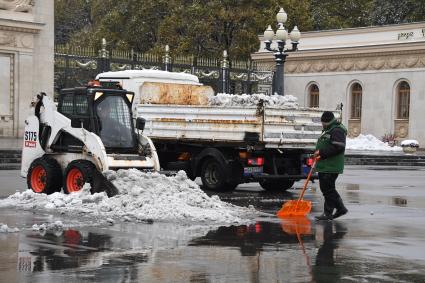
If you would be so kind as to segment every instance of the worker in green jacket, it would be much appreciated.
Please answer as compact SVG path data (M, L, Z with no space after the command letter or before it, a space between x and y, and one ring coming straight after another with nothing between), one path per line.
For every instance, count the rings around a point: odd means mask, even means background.
M318 139L314 156L320 158L317 162L316 167L319 177L319 183L320 189L325 199L324 206L324 211L322 215L316 216L316 220L331 220L346 214L348 211L344 204L342 199L336 189L335 184L337 178L339 174L343 173L344 165L344 156L346 141L347 130L335 117L333 113L329 111L325 111L321 116L321 120L323 128L322 134Z

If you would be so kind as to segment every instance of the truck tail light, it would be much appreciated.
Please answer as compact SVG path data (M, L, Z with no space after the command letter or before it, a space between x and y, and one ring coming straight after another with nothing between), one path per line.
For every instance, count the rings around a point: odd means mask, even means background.
M264 158L262 157L257 157L255 158L251 158L247 160L248 165L250 165L263 166L264 164Z
M310 166L310 168L313 164L314 160L313 158L307 158L306 161L306 165Z

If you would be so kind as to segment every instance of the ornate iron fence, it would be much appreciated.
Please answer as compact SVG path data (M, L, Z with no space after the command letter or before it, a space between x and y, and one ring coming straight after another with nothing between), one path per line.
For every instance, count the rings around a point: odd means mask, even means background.
M94 78L99 73L109 71L115 71L133 69L151 69L164 70L189 73L196 75L203 84L211 86L216 92L235 93L245 93L250 94L256 92L261 92L270 94L272 90L273 72L269 71L259 71L255 62L249 61L231 61L224 50L222 58L203 58L192 56L178 56L172 57L167 46L163 56L149 53L140 53L132 51L127 52L114 50L107 50L106 46L106 42L103 38L101 50L97 50L89 48L77 48L61 45L55 45L55 90L56 92L65 87L72 87L85 85L90 80Z

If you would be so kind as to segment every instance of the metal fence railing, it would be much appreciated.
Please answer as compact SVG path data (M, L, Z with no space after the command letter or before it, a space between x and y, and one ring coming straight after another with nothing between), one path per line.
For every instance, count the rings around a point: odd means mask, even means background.
M229 60L225 51L222 58L210 58L190 56L171 56L168 47L163 55L148 53L141 53L132 51L108 50L106 47L106 41L102 39L102 47L99 51L92 48L78 48L65 45L55 45L55 90L57 91L66 87L72 87L85 85L90 80L94 78L97 74L102 72L135 69L154 69L190 73L196 75L203 84L211 86L216 92L235 93L245 93L250 94L257 91L271 93L273 73L272 71L261 71L257 70L257 64L251 60L243 61L235 61ZM263 91L269 87L270 91Z

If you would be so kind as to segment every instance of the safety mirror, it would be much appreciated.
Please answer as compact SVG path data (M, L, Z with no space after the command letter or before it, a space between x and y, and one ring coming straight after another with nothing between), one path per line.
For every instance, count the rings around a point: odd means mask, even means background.
M143 131L145 127L146 120L144 118L138 117L136 120L136 128L139 130Z

